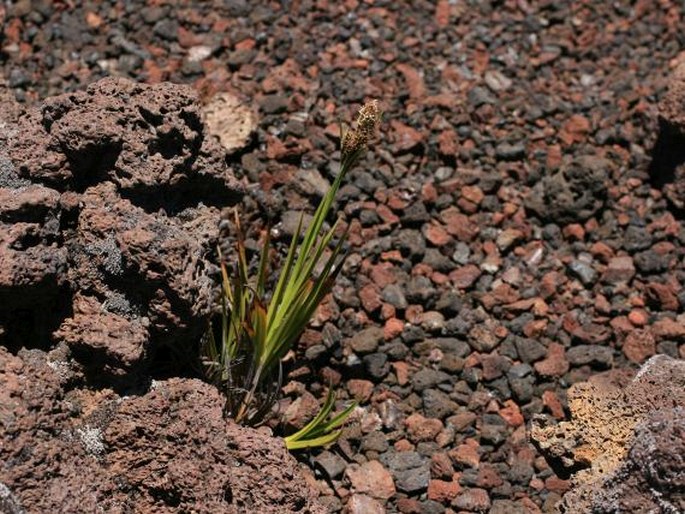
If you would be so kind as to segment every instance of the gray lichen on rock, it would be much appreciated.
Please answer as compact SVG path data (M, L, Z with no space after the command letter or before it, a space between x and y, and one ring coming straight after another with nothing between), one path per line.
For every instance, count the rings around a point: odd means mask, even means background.
M557 424L544 417L534 418L530 438L559 473L572 473L573 488L566 494L558 506L558 511L566 514L626 512L685 512L685 396L685 361L677 360L664 355L658 355L649 359L629 382L619 373L611 372L593 377L589 382L574 385L569 391L570 420Z

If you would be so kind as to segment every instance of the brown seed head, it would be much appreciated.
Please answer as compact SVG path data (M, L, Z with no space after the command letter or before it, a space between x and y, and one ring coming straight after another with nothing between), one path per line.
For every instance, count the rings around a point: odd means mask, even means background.
M381 112L379 108L377 100L373 100L363 105L359 111L356 122L356 126L345 133L342 139L341 148L343 162L350 158L356 159L362 151L366 149L370 140L374 137L381 118Z

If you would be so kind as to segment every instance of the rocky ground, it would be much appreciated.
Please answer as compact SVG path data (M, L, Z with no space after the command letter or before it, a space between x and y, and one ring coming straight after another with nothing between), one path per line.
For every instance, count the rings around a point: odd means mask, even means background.
M561 420L568 414L566 390L602 370L632 370L655 354L685 357L683 186L685 135L683 6L677 2L388 1L188 2L61 2L21 0L0 5L0 62L9 92L23 105L34 105L50 96L77 91L105 76L123 76L149 85L165 81L191 85L206 103L205 120L222 134L230 173L248 184L243 206L256 236L268 223L285 240L293 231L298 212L311 211L337 169L338 124L366 99L379 98L385 113L378 141L340 192L339 210L350 230L351 253L333 293L303 337L299 354L289 362L290 380L283 408L288 425L301 425L329 380L340 388L340 399L361 398L356 418L337 447L301 457L328 510L359 513L551 512L571 483L558 477L528 438L526 426L539 413ZM88 265L106 270L108 250L93 247L104 219L152 231L161 217L172 218L171 257L191 247L202 253L210 240L189 239L184 231L223 203L205 169L221 169L216 159L199 162L200 142L195 112L179 92L168 97L170 107L192 111L185 128L175 127L152 97L153 108L131 113L121 100L121 119L140 134L129 140L103 121L112 111L93 109L92 92L63 96L25 118L17 106L14 122L51 131L54 147L36 164L24 147L48 142L44 136L27 141L15 135L14 158L29 162L21 174L44 185L42 201L55 203L51 211L4 208L0 222L39 224L13 233L7 252L41 244L49 279L21 300L29 303L74 282L100 299L118 292L144 306L152 326L136 327L126 309L101 315L142 336L123 339L141 342L98 361L112 387L129 366L152 366L160 360L148 359L169 331L183 338L198 332L197 326L178 327L183 315L197 316L202 285L178 274L185 261L173 258L162 272L178 278L162 288L148 254L168 250L132 236L124 249L137 279L162 290L141 300L134 292L140 284L121 284L114 273L92 273ZM94 314L87 297L72 295L67 310L55 316L57 339L75 351L95 345L79 330ZM95 177L85 177L92 148L125 150L121 166L104 159ZM28 344L10 316L0 320L11 353ZM72 135L64 119L93 111L95 131ZM74 209L86 210L77 236L61 237L63 226L48 223L58 211L70 231ZM672 420L656 417L638 428L646 435L660 426L679 434ZM184 189L173 159L191 168L197 188ZM149 146L148 125L168 128L172 135ZM138 144L171 162L142 161ZM226 204L236 201L235 183L225 181ZM212 112L237 120L228 130ZM0 288L1 302L20 298ZM72 189L85 203L68 203Z

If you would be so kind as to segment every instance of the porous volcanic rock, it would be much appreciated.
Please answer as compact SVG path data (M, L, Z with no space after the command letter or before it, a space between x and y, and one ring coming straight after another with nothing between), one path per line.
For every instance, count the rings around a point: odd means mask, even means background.
M660 118L668 130L685 138L685 59L682 58L671 74L668 85L667 91L659 105L659 112Z
M587 382L574 385L568 392L572 420L556 424L546 417L538 416L534 418L531 433L532 440L555 470L563 476L574 472L572 481L574 485L557 507L559 512L567 514L623 512L682 512L685 505L682 478L685 474L684 444L685 424L683 416L685 409L685 362L659 354L647 361L632 380L627 380L625 372L610 372L593 377Z
M22 108L4 91L0 96L0 254L0 343L15 351L20 347L43 348L66 341L99 381L131 385L134 375L145 376L150 362L162 347L181 351L198 340L211 310L212 288L210 259L218 236L220 208L239 200L242 189L225 162L225 152L214 138L207 135L196 94L191 88L165 83L149 87L119 78L107 78L88 86L87 90L48 98L40 107Z
M592 498L591 509L592 513L639 512L685 512L685 409L681 406L652 412L643 422L636 426L634 438L627 457L618 469L607 476Z
M271 436L268 430L257 430L238 426L222 418L222 399L215 388L195 379L173 379L155 382L147 393L141 396L119 396L110 389L96 391L82 386L79 366L72 358L65 344L50 352L22 349L15 356L0 346L0 511L15 514L23 512L153 512L164 513L193 512L210 514L255 512L266 513L324 513L313 492L281 440Z
M606 193L606 184L613 164L608 159L593 155L583 155L574 158L557 169L546 175L534 186L525 202L526 207L542 219L554 221L562 224L585 220L591 217L603 206Z
M664 193L670 202L678 209L685 209L685 59L681 59L669 78L667 91L659 105L659 115L660 129L659 138L656 144L651 172L654 180L663 187Z

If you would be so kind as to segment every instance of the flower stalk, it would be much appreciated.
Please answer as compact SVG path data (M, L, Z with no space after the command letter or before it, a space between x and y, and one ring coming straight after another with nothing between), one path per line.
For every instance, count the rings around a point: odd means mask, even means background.
M270 239L268 233L264 237L256 275L251 277L239 216L235 213L235 223L238 234L236 246L236 261L232 274L220 253L222 275L220 341L216 340L214 328L210 326L203 341L203 352L206 376L223 390L227 397L226 413L238 423L259 424L276 401L281 380L281 361L296 343L323 299L330 291L346 257L344 250L347 235L346 231L336 240L339 219L326 231L321 230L333 206L335 197L346 175L358 162L376 133L381 115L376 101L371 101L360 109L355 126L341 133L341 158L340 171L319 204L310 223L301 239L303 221L301 217L271 295L267 295ZM335 402L331 389L318 416L302 430L286 439L286 444L293 448L301 448L335 441L341 432L337 428L346 420L354 404L330 421L326 421ZM331 252L327 257L325 251L330 248ZM279 379L273 380L277 372Z

